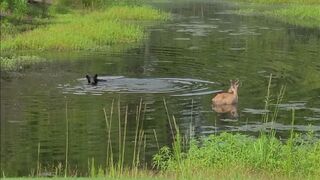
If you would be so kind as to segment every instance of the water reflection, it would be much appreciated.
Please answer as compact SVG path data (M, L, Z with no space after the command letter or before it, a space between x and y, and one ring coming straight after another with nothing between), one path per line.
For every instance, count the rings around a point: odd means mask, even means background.
M238 119L239 117L238 112L237 105L232 105L234 104L228 105L229 104L218 105L212 104L212 108L216 113L217 111L219 119Z

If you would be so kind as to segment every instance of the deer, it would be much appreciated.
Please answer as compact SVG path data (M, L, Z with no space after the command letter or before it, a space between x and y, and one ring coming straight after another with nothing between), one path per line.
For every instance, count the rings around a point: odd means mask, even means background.
M231 85L227 92L223 92L219 93L212 99L212 103L215 105L236 105L238 102L238 94L239 80L233 81L234 80L230 80Z

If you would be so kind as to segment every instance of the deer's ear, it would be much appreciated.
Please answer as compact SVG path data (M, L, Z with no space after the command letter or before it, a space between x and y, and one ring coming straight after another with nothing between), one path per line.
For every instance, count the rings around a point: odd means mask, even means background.
M90 83L90 77L91 76L87 75L86 76L88 83Z
M98 77L98 75L96 73L94 76L94 79L97 79Z

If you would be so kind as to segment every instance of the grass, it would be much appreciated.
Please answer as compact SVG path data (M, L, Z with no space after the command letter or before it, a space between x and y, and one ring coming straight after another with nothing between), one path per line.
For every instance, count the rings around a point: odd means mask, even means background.
M1 71L16 71L21 70L28 67L33 65L33 64L46 61L46 59L38 57L39 56L18 56L2 57L1 55L0 59L0 63Z
M255 14L260 14L266 16L271 17L284 22L295 25L314 28L320 27L320 1L316 0L259 0L232 0L238 2L249 2L253 4L246 6L240 6L239 14L244 14L248 15Z
M159 11L148 6L131 7L127 6L115 6L104 11L86 12L80 12L64 15L60 15L54 20L56 23L19 34L15 36L6 38L2 42L1 47L1 51L8 50L79 50L93 50L102 49L115 44L130 43L139 41L145 37L144 28L131 20L141 21L146 20L165 20L169 18L168 14Z
M320 4L312 6L310 5L298 5L290 6L286 8L277 9L270 11L265 12L264 14L268 16L273 17L277 19L291 24L304 26L309 27L320 27Z
M229 169L235 169L239 174L243 172L248 175L255 174L261 174L268 177L275 177L279 176L288 177L320 177L320 146L320 142L312 143L307 140L302 140L301 136L295 136L283 143L273 136L263 134L259 137L255 138L239 134L223 133L219 135L212 135L198 141L191 141L190 146L187 152L178 151L166 147L161 149L159 153L154 156L155 166L167 173L170 172L175 174L180 177L205 177L210 174L214 174L218 177L221 170L223 172ZM180 143L178 138L175 143Z

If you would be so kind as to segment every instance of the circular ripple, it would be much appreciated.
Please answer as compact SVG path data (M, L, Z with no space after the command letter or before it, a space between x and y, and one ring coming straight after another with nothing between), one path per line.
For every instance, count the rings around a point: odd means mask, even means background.
M63 93L69 93L77 95L84 95L88 94L95 95L101 95L106 92L127 93L160 93L169 94L173 96L189 96L210 94L216 92L209 89L209 84L215 84L214 82L195 79L183 78L128 78L120 76L100 76L99 79L107 80L99 82L97 86L88 85L85 78L77 79L81 84L74 86L66 85L58 87L63 89Z

